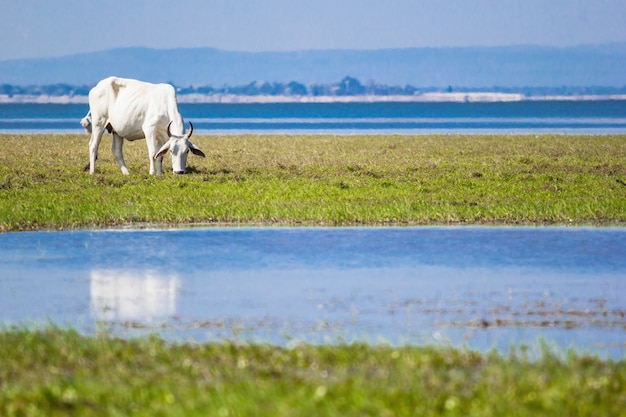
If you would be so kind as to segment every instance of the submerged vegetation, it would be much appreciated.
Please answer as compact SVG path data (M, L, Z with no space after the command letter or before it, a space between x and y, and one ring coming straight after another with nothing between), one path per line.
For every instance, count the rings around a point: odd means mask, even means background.
M4 416L108 415L163 416L360 416L364 415L407 416L413 415L504 416L613 416L622 415L626 406L626 361L604 361L597 358L571 353L563 356L546 349L532 360L524 350L512 351L507 357L494 352L485 354L450 348L347 344L321 346L299 345L292 348L227 342L201 345L168 343L156 337L121 340L108 335L88 337L71 330L52 328L37 330L11 328L0 332L0 414Z
M194 141L207 155L206 159L190 156L190 175L176 176L170 172L158 177L149 176L145 141L126 142L124 150L131 176L123 176L110 152L110 139L105 137L100 149L97 174L92 176L83 172L88 156L86 135L2 134L0 138L0 230L55 229L149 224L224 223L262 223L342 225L353 224L448 224L467 223L524 224L613 224L626 222L626 138L622 136L514 135L467 135L405 136L383 135L346 136L266 135L194 136ZM166 155L164 169L169 169L169 159Z

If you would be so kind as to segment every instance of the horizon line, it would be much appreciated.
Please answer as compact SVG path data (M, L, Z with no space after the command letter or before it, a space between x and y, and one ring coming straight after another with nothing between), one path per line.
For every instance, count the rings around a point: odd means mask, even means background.
M364 52L387 51L418 50L455 50L488 49L534 48L559 50L596 47L604 47L611 46L613 47L622 46L626 47L626 41L615 41L611 42L585 43L566 45L529 43L490 45L458 45L420 46L357 48L311 48L276 50L260 50L228 49L212 46L200 46L190 47L186 46L170 47L157 47L141 45L129 46L114 46L107 48L88 51L80 51L56 55L47 55L28 57L0 59L0 63L15 61L25 61L55 59L59 59L76 56L96 54L105 52L129 50L164 51L187 50L209 50L230 53L255 54L284 54L316 52Z

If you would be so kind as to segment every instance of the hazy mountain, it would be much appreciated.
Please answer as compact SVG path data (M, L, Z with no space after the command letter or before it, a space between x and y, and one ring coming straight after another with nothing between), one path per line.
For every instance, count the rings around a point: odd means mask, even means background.
M492 86L626 86L626 43L561 48L533 46L445 48L422 48L367 50L314 50L294 52L264 52L258 53L225 51L211 48L173 49L125 48L51 58L0 61L0 84L15 84L20 85L66 83L74 85L93 84L110 74L156 82L171 82L179 86L194 85L240 85L254 81L297 81L305 84L334 82L348 75L366 82L370 80L394 85L487 87Z

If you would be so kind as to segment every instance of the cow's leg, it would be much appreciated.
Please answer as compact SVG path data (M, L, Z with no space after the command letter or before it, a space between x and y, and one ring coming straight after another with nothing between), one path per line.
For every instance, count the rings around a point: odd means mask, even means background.
M159 175L163 174L163 171L162 166L163 156L160 156L154 159L154 155L158 149L154 149L152 153L153 156L151 158L151 165L153 162L156 174Z
M123 154L123 143L124 139L115 132L113 132L112 145L112 152L116 159L120 167L123 174L125 175L129 175L129 171L126 165Z
M104 130L104 126L92 126L92 133L89 144L90 162L90 174L94 174L96 170L96 163L98 150L99 146Z
M157 150L156 145L156 137L155 132L153 127L148 128L144 127L144 132L148 149L148 153L150 164L150 175L159 175L163 173L162 168L162 157L155 158Z

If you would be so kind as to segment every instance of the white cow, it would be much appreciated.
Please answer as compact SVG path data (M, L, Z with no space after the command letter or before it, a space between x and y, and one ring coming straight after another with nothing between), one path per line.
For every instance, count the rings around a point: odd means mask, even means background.
M124 175L130 174L124 160L122 148L124 139L132 141L145 138L147 143L150 165L150 174L162 174L162 156L169 151L171 155L173 172L177 174L185 173L188 151L205 158L204 153L189 140L193 131L193 124L189 123L189 132L185 135L182 117L178 110L174 88L168 84L154 84L131 79L109 77L99 82L89 93L90 112L80 122L91 135L89 146L90 156L89 170L91 174L95 174L95 167L99 145L105 129L113 134L112 151ZM170 127L175 131L179 134L171 134Z

